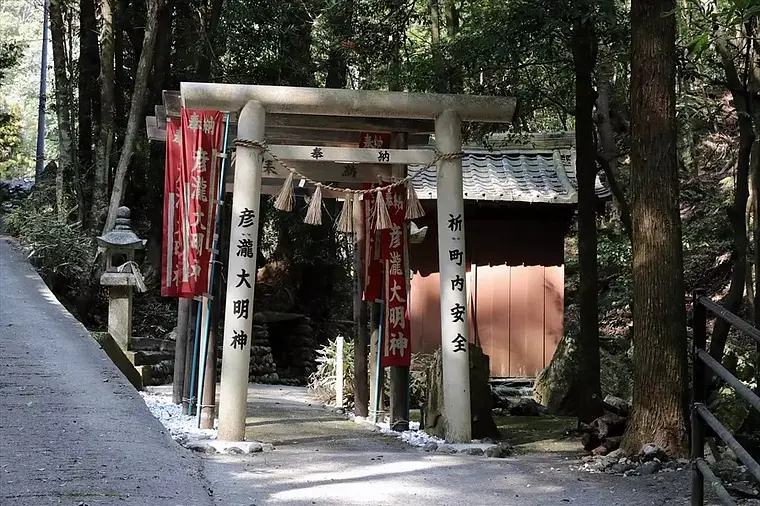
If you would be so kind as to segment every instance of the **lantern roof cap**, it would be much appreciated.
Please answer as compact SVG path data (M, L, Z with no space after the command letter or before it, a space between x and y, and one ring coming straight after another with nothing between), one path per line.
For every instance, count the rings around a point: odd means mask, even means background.
M116 222L114 228L102 236L97 237L98 244L102 247L107 248L137 249L142 249L147 241L138 237L131 229L131 212L129 208L125 206L118 207Z

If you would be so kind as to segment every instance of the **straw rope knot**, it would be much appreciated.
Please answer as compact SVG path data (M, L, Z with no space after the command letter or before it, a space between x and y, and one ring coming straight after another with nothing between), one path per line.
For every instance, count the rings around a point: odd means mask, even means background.
M268 147L266 142L264 141L253 140L249 139L238 138L234 140L234 145L239 147L243 147L265 151L268 151Z

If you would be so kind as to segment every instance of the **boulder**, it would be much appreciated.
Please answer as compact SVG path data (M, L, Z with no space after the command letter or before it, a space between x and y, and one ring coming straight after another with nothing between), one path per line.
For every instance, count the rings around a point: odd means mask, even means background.
M586 451L591 451L601 445L602 441L596 433L590 432L585 432L581 437L581 442L583 446Z
M735 496L748 499L757 498L760 494L753 484L744 480L743 482L734 482L726 484L725 488Z
M653 461L648 461L639 466L637 470L638 474L643 475L650 475L655 473L661 470L662 466L661 462L652 460Z
M615 437L622 436L625 430L627 422L627 419L612 413L606 413L594 420L591 425L595 428L600 439L604 439L610 437Z
M513 416L539 416L545 413L546 409L540 404L533 399L524 397L515 405L510 408L509 413Z
M433 452L437 450L438 449L438 445L436 442L430 441L426 443L425 443L422 449L426 452Z
M498 438L500 434L492 416L492 404L491 389L489 383L490 370L489 357L485 355L480 347L470 344L469 348L472 431L472 439L480 439L488 437ZM443 394L442 355L439 347L434 356L433 360L427 371L427 386L428 398L425 406L424 421L424 429L428 434L445 439L445 418L443 414Z
M571 334L566 334L558 345L549 365L539 373L536 379L533 396L536 401L547 408L549 414L572 416L578 415L575 408L577 404L577 384L579 356L576 343L576 337ZM600 366L601 388L603 396L612 395L624 400L630 398L632 387L633 368L630 360L625 353L612 353L619 350L609 351L603 348L600 351Z
M211 445L205 443L199 442L190 442L185 445L189 450L200 453L204 453L213 454L217 453L217 450Z
M641 462L647 462L652 460L657 459L661 461L667 460L668 456L664 449L652 443L644 444L639 454Z
M622 439L621 435L616 437L609 437L604 439L601 444L591 452L595 455L608 455L618 450Z
M630 404L621 398L612 395L608 395L604 398L603 402L607 407L612 408L613 412L618 415L623 417L627 417L630 413Z
M484 453L486 457L495 458L504 458L508 457L512 454L513 450L512 446L506 443L502 443L486 448Z

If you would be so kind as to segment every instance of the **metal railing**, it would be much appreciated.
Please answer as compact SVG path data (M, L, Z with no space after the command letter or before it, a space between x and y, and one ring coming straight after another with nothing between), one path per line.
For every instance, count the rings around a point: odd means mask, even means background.
M691 491L691 506L704 506L704 484L707 479L712 490L725 505L736 505L735 501L728 493L719 478L715 476L704 459L705 430L708 425L731 449L755 479L760 481L760 466L710 411L706 405L709 382L713 374L717 375L735 390L737 394L755 409L760 411L760 398L742 383L706 351L707 333L707 315L708 311L726 322L737 330L753 338L756 342L760 343L760 330L724 308L706 296L702 290L695 290L693 298L693 362L691 386L692 397L691 414L691 454L692 468Z

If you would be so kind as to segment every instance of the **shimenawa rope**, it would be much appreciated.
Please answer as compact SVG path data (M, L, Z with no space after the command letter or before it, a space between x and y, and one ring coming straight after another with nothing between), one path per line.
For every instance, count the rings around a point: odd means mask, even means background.
M275 202L274 207L285 212L292 211L294 177L297 177L316 187L315 191L309 204L305 223L317 225L321 225L321 210L322 188L348 195L336 225L339 231L347 233L353 233L352 206L350 196L376 193L376 204L371 222L375 224L376 229L386 229L391 227L391 222L382 192L388 190L389 195L396 187L406 185L406 208L405 219L414 219L424 216L424 210L410 182L440 161L462 158L464 152L444 153L436 152L432 161L414 173L394 182L369 189L354 189L335 186L311 179L288 165L270 150L266 142L248 139L237 138L234 142L235 147L244 147L267 152L271 157L275 161L289 172L288 177L278 192Z

